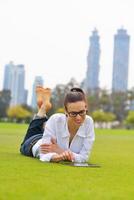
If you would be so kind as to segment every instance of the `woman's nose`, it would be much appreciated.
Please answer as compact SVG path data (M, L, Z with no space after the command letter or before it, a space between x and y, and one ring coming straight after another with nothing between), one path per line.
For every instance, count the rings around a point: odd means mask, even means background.
M81 119L81 116L78 114L77 113L76 119Z

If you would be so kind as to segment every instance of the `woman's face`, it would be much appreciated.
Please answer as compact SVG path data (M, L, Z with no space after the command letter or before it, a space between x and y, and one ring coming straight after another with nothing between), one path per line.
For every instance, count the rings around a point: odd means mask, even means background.
M87 108L86 103L83 101L79 101L72 103L68 103L66 109L66 113L68 117L68 119L72 124L73 122L73 125L79 126L84 122L86 114Z

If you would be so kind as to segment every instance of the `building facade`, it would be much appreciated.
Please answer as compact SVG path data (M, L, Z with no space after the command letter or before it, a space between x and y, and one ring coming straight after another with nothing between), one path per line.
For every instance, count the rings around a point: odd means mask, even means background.
M122 28L118 30L116 35L114 37L114 48L113 63L113 67L112 84L112 92L123 92L127 91L128 85L128 74L129 56L129 45L130 37L125 29Z
M11 62L5 66L4 77L3 89L6 90L10 90L11 94L11 99L10 106L20 105L23 104L27 104L27 90L24 89L25 79L25 74L24 65L20 64L15 66L13 62Z
M90 46L87 57L87 70L86 77L84 83L84 89L87 91L93 91L99 88L99 79L100 63L99 65L100 59L100 46L99 42L100 38L98 34L98 31L96 29L92 32L92 36L90 38Z

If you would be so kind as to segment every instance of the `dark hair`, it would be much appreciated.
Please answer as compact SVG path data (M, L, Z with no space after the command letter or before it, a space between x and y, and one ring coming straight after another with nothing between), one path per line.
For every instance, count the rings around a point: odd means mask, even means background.
M80 88L73 88L65 95L64 102L64 106L66 110L67 108L67 104L69 103L73 103L79 101L85 101L83 102L87 103L84 91Z

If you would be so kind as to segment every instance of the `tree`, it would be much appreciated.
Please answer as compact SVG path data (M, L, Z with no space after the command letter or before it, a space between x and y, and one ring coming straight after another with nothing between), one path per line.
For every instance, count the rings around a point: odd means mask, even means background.
M105 122L113 122L116 118L115 114L114 114L110 112L105 112Z
M7 113L6 112L9 106L11 98L11 95L9 90L2 90L4 91L0 91L0 118L2 118L7 117Z
M94 121L100 123L101 121L101 123L105 121L105 115L104 111L100 110L96 110L98 111L94 111L92 114L92 118L93 116Z
M74 78L71 78L69 82L66 84L61 84L55 85L57 86L53 89L52 93L52 97L51 99L53 106L52 111L51 109L50 113L55 112L58 110L56 109L63 108L64 104L64 98L66 93L70 91L71 88L75 87L79 87L79 84L77 82Z
M111 99L112 105L111 109L112 111L116 116L118 121L122 122L123 120L126 116L128 111L127 106L127 101L128 97L127 96L127 92L115 92L111 94Z
M93 116L94 121L98 123L101 128L102 126L102 125L105 121L105 125L106 125L110 122L113 122L116 118L116 117L113 113L109 112L105 112L101 110L96 110L98 111L94 111L92 114L92 118Z
M130 127L134 127L134 111L129 111L129 112L125 120L125 124L130 128Z
M130 90L128 90L128 106L130 110L134 110L134 87Z
M20 105L11 107L7 110L7 114L9 118L15 121L20 122L27 119L28 117L29 119L32 115L32 113L22 107L22 106L21 107Z
M88 91L86 94L87 98L88 108L90 113L94 112L95 111L100 109L99 100L99 93L97 92L93 92L95 93Z
M110 112L111 110L111 98L109 92L105 89L100 89L93 91L89 91L86 93L88 102L89 111L92 113L94 111L99 110L99 109L104 111L106 112Z
M56 113L64 113L65 112L63 106L62 108L58 108L56 111Z
M101 91L100 89L99 101L100 109L101 109L106 112L110 112L111 110L111 100L110 95L107 90L103 89Z
M53 112L54 112L59 108L63 107L64 100L65 90L65 85L63 84L60 84L56 85L57 86L53 89L52 94L52 98L51 99L53 107Z

